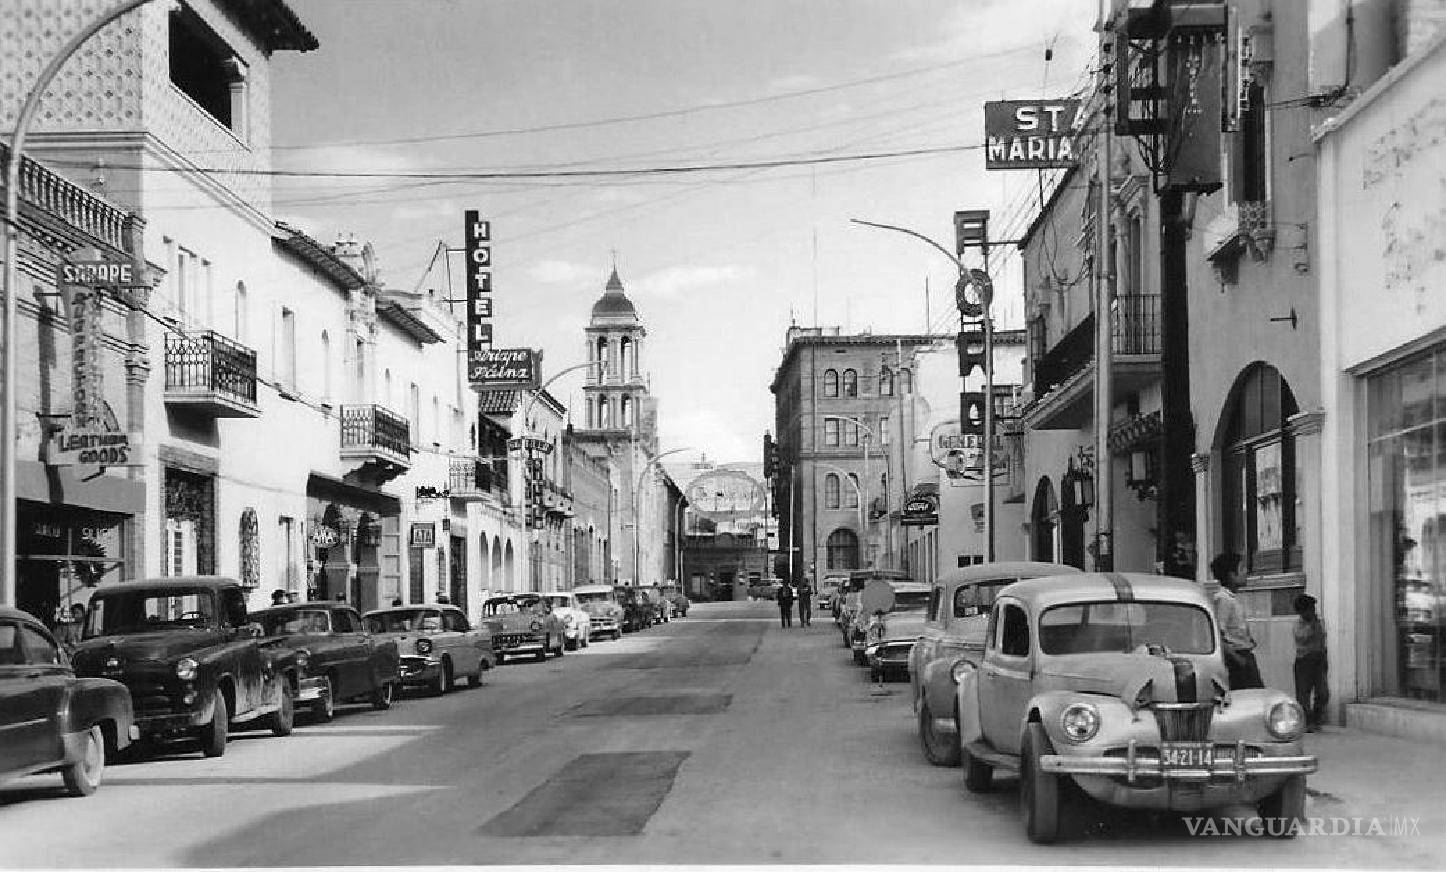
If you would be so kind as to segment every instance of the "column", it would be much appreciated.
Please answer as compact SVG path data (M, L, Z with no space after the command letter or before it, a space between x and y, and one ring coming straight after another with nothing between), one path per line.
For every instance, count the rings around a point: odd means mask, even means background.
M249 74L249 66L239 58L231 57L222 62L229 77L228 85L230 93L231 130L241 142L249 143L249 123L247 78Z
M1203 584L1209 583L1211 579L1209 565L1214 556L1214 536L1210 521L1211 492L1210 481L1210 467L1211 455L1207 453L1192 453L1190 460L1195 480L1196 575L1196 579Z

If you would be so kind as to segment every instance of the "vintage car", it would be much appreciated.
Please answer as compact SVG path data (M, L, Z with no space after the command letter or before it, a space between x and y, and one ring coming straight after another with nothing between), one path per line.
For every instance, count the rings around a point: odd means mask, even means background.
M660 586L661 593L671 607L671 615L675 617L685 617L690 606L691 602L678 585L670 582Z
M649 584L638 588L640 594L646 595L653 609L654 623L669 623L673 616L673 608L671 600L667 597L659 585L655 584Z
M633 632L651 627L656 619L656 610L645 592L635 587L619 585L615 589L615 594L624 611L622 629L626 632Z
M138 737L130 694L122 683L100 678L77 678L65 654L47 629L29 613L0 606L0 783L26 775L59 771L66 789L73 797L93 794L102 781L106 762Z
M619 603L613 585L595 584L575 587L572 592L575 596L581 608L590 615L590 631L593 636L608 635L614 640L620 639L623 631L624 609Z
M874 569L852 571L836 621L842 635L842 645L847 648L853 648L856 640L861 640L863 628L871 616L867 615L860 616L860 594L869 582L877 580L887 581L891 584L912 581L907 573L899 570ZM856 620L860 625L854 627Z
M566 650L565 629L562 620L551 611L548 605L538 593L525 592L491 597L483 604L483 621L493 625L493 645L499 662L510 656L529 655L542 662L551 653L561 658Z
M279 736L291 734L295 704L283 671L291 666L292 654L264 649L260 642L261 627L248 620L245 589L234 579L216 576L188 576L97 586L90 599L82 641L72 654L76 675L116 679L128 687L142 742L189 736L200 738L201 752L210 758L224 754L230 730L242 724L267 729Z
M946 735L936 735L929 731L938 716L953 719L955 688L950 672L957 658L965 654L982 655L990 610L998 590L1021 579L1079 573L1078 569L1066 564L1022 561L980 564L948 570L932 583L933 590L921 635L911 652L909 666L914 713L918 716L921 746L928 761L934 765L958 766L959 749L954 730Z
M542 594L543 598L552 611L562 622L566 650L572 651L588 646L592 634L590 614L581 607L574 593L570 591L559 591Z
M315 601L275 607L252 613L251 618L262 626L263 645L269 649L293 651L292 667L285 671L297 704L306 706L315 720L328 721L333 718L336 704L363 699L379 710L390 708L401 682L399 651L396 639L371 636L355 609L342 602Z
M840 589L847 582L847 576L827 576L820 582L816 602L820 612L827 610L832 612L834 601Z
M923 629L926 610L931 592L930 584L918 582L898 582L892 584L894 594L892 608L883 614L871 615L860 639L853 645L856 662L869 667L871 680L877 681L908 672L910 652Z
M494 649L494 628L487 626L473 627L461 609L454 605L435 603L386 608L367 612L364 617L365 626L377 642L393 642L398 647L400 680L404 686L421 685L438 695L449 693L464 677L470 687L480 687L484 681L484 673L498 664L499 658Z
M756 580L748 587L748 595L750 599L757 600L765 599L770 600L776 600L778 592L782 585L782 581L775 578Z
M1056 840L1082 793L1106 805L1176 812L1198 812L1227 806L1254 805L1269 835L1291 836L1298 832L1306 795L1306 775L1317 770L1317 759L1303 751L1304 712L1289 694L1273 689L1229 690L1212 607L1201 586L1191 581L1143 574L1094 573L1019 581L1000 590L991 609L986 646L977 662L965 654L954 664L959 740L967 790L988 791L994 769L1018 770L1026 834L1041 844Z

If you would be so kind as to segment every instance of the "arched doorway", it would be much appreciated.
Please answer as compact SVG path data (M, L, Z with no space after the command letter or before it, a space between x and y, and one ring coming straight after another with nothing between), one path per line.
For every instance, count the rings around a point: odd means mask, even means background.
M348 602L362 612L376 608L380 605L379 579L380 565L378 553L380 542L380 524L377 518L369 512L363 512L358 519L354 536L354 561L357 569L351 580Z
M851 530L847 528L839 528L832 532L826 540L826 569L831 570L851 570L859 568L859 544L857 535Z
M1295 510L1299 494L1296 478L1295 439L1286 426L1288 419L1299 411L1291 388L1274 367L1258 361L1245 368L1238 377L1221 416L1216 443L1221 463L1221 551L1240 555L1245 575L1276 574L1301 570L1301 534Z
M494 535L491 550L491 570L490 577L494 593L506 589L503 568L503 548L500 538Z
M504 580L505 586L508 591L516 591L515 560L515 556L514 547L512 542L509 538L505 546L504 567Z
M1085 569L1085 524L1088 514L1088 507L1078 501L1078 487L1075 479L1081 474L1073 473L1062 478L1061 491L1061 503L1057 518L1059 562L1081 569Z
M492 583L492 563L490 553L488 536L484 532L479 539L479 563L481 575L481 591L484 599L490 594Z
M1031 508L1031 556L1035 561L1057 562L1059 558L1056 525L1059 509L1052 482L1047 476L1041 478L1036 487Z

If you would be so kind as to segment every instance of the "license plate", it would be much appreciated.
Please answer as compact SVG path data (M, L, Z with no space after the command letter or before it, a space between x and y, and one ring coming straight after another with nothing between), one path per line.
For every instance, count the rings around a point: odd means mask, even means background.
M1165 743L1161 750L1161 758L1163 766L1167 768L1192 769L1209 768L1213 762L1213 748L1210 744L1196 743Z

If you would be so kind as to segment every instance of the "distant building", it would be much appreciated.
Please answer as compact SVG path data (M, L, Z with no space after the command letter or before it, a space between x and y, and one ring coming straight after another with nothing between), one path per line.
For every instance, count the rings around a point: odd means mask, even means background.
M750 582L770 577L769 542L771 530L767 484L762 478L762 462L735 462L716 464L704 459L692 463L668 464L671 477L678 482L687 498L686 531L682 549L682 578L689 596L698 599L731 599Z

